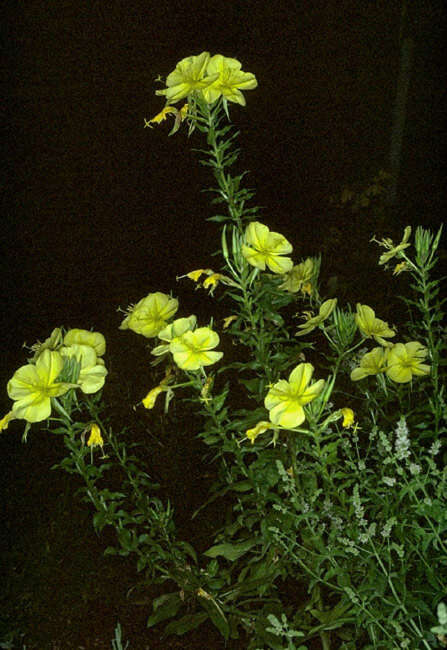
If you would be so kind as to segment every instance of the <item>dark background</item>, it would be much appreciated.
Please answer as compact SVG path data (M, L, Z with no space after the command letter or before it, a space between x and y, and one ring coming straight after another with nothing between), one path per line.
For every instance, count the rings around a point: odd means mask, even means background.
M371 213L361 241L355 240L360 218L331 208L329 198L347 184L369 178L388 164L393 108L399 69L401 10L400 1L268 2L192 2L33 0L8 6L3 31L5 55L3 69L8 99L3 124L6 179L2 213L2 352L1 377L3 386L25 359L22 343L45 339L55 326L94 328L107 335L110 378L129 413L150 381L148 355L139 336L117 330L123 316L115 311L154 291L174 292L182 301L178 316L196 312L204 322L215 309L185 281L177 285L176 276L217 262L210 255L218 247L217 226L204 221L214 210L202 188L213 185L207 169L200 167L191 146L204 146L195 133L189 142L184 131L168 139L168 125L144 130L144 121L162 109L163 99L155 96L157 74L166 76L182 58L205 50L240 59L244 69L257 75L258 89L246 92L247 107L231 106L231 118L241 131L238 170L249 169L248 185L257 187L257 204L265 206L261 220L293 242L295 259L325 251L325 274L335 273L349 300L368 300L372 284L382 297L380 280L374 281L378 254L367 241L374 234L399 236L406 224L437 226L443 221L446 205L445 178L442 157L445 152L445 2L420 0L410 3L407 28L415 42L397 201L382 232L376 232ZM6 541L32 535L36 509L52 512L60 487L48 468L61 457L51 440L34 426L27 447L20 443L22 423L13 422L0 441L8 527ZM5 389L1 397L2 414L11 408ZM364 249L363 256L348 255L354 249Z

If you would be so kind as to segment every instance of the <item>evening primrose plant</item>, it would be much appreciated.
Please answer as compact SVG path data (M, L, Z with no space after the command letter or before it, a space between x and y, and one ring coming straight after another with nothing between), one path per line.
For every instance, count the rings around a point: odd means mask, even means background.
M4 429L13 417L30 423L47 421L49 430L62 436L68 453L58 466L83 478L85 499L94 506L94 528L115 527L117 543L105 552L135 556L140 579L138 589L165 583L166 592L154 600L147 626L165 624L165 634L182 634L210 620L226 640L246 634L248 649L292 647L296 638L304 650L317 638L324 649L436 648L436 611L447 590L447 508L445 367L441 362L447 346L442 328L443 306L435 268L441 232L406 228L400 245L387 238L374 241L386 249L377 262L388 272L395 261L393 276L405 272L411 280L408 323L388 324L374 306L358 302L354 308L319 293L320 256L295 260L292 238L277 232L273 216L261 220L258 208L251 203L255 191L243 187L244 173L232 173L238 154L229 114L230 104L245 106L245 91L257 88L256 78L235 59L203 52L180 60L157 95L166 99L165 107L144 125L162 128L166 119L175 118L171 134L196 131L204 137L206 147L198 150L200 162L212 171L215 186L209 189L220 212L209 218L221 226L217 268L179 269L178 282L190 282L226 304L228 316L208 322L183 312L182 299L154 290L129 307L120 326L133 345L141 345L135 335L150 341L148 359L158 377L136 408L147 409L155 424L160 416L158 400L164 397L164 413L172 417L173 436L182 424L169 408L175 401L184 417L201 416L195 435L202 440L215 480L207 499L193 515L200 525L201 512L212 504L223 514L203 554L176 535L172 506L157 496L157 488L140 462L129 430L116 435L105 417L100 391L106 377L102 336L85 330L56 330L35 352L31 362L17 371L7 387L14 404L1 422ZM118 466L124 479L117 487L104 487Z

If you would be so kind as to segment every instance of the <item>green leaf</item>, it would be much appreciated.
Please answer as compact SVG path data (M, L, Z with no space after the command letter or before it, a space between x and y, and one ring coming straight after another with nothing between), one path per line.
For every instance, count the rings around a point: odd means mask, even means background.
M154 599L153 604L153 614L147 618L147 627L151 627L162 621L175 616L183 604L178 592L166 594Z
M225 639L229 639L230 629L229 623L224 613L220 607L213 598L209 597L200 597L199 601L202 606L208 613L211 620Z
M256 540L253 538L237 544L224 543L213 546L204 553L208 557L214 558L218 556L223 556L226 560L235 561L244 554L251 548L257 544Z
M166 627L164 631L164 636L168 636L171 634L182 635L200 626L203 622L209 618L208 612L201 612L196 614L189 614L184 616L178 620L170 623Z

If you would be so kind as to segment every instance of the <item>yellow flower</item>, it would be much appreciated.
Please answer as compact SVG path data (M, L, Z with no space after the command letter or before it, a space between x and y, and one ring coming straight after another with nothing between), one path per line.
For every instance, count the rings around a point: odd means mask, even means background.
M308 318L306 322L298 326L301 331L296 332L296 336L301 336L306 334L310 332L320 325L324 320L328 318L335 308L337 303L337 299L335 298L333 299L329 299L322 303L319 310L319 314L317 316Z
M413 376L422 376L430 374L430 366L423 363L428 353L426 348L418 342L413 341L405 344L401 343L397 343L389 350L386 374L393 381L399 383L407 383L411 381Z
M7 429L10 421L14 419L15 419L12 411L9 411L4 417L0 419L0 432Z
M296 293L300 290L305 291L304 289L305 285L307 293L307 286L310 282L314 271L314 264L312 258L308 258L303 262L294 266L289 272L285 274L284 281L279 287L292 293Z
M346 407L341 409L341 412L343 416L343 420L342 425L345 428L350 428L353 426L355 417L354 414L353 410L350 408Z
M99 426L94 422L91 426L89 438L87 442L87 446L92 447L99 446L103 447L104 443Z
M141 300L135 305L128 308L126 317L118 329L129 329L148 338L153 338L166 326L167 322L176 312L178 308L178 301L165 294L158 292L150 294Z
M247 438L254 444L255 439L261 434L268 430L272 428L272 423L268 421L260 421L255 427L247 430L246 433Z
M155 356L160 356L169 352L169 345L172 340L183 335L188 331L193 331L197 323L196 315L191 315L190 317L177 319L162 329L158 334L158 338L166 343L156 347L150 352Z
M142 401L143 406L147 409L151 409L154 408L156 400L160 393L161 393L166 389L160 385L150 390L146 396Z
M382 254L379 259L379 265L384 265L391 259L396 256L400 257L400 253L410 245L408 242L411 234L411 227L407 226L404 231L403 239L396 247L390 238L384 238L379 241L374 238L372 240L388 250L388 252Z
M376 375L385 371L388 354L388 350L381 347L375 347L361 358L359 367L355 368L351 373L350 377L352 381L358 381L370 375Z
M46 349L38 356L35 364L30 364L20 367L8 383L7 388L9 397L15 401L12 410L14 417L22 419L32 423L42 421L50 417L51 413L51 398L60 396L67 392L73 385L56 381L63 368L64 362L60 352Z
M61 348L59 353L64 357L69 358L73 358L79 363L79 374L77 383L84 394L90 394L98 392L104 385L107 372L102 359L98 359L94 348L89 345L74 344Z
M237 320L238 316L236 315L231 315L229 316L224 318L223 321L223 329L227 329L233 321Z
M207 66L207 75L217 76L213 83L202 90L203 95L208 103L212 103L218 99L221 95L229 101L245 106L246 102L244 97L240 90L247 90L256 88L258 84L255 76L251 73L246 73L241 70L241 64L238 60L217 54L212 57Z
M248 263L264 271L267 265L273 273L284 274L291 270L293 263L290 258L282 256L292 252L293 247L283 235L275 232L271 232L267 226L258 222L253 222L248 225L245 234L245 238L246 244L242 244L242 254L247 259Z
M355 321L362 334L367 338L373 338L380 344L384 346L392 346L391 342L385 340L385 338L389 338L395 336L396 332L388 326L386 322L375 317L375 313L373 309L366 305L362 305L358 303L357 306L357 311L355 315Z
M203 90L214 82L219 77L218 73L206 75L208 63L211 55L207 52L202 52L200 55L187 57L178 62L174 71L169 74L166 80L166 89L156 91L156 95L166 96L167 104L172 104L189 95L193 92Z
M106 346L105 338L101 333L80 329L71 329L66 334L64 338L64 345L69 346L73 344L87 345L91 347L95 350L97 356L100 357L105 354Z
M212 351L219 343L219 335L208 327L203 327L193 331L188 331L183 335L172 340L170 344L170 350L173 355L174 361L181 369L188 370L196 370L204 366L212 365L221 359L224 353L220 352Z
M264 403L269 412L270 419L272 423L287 428L294 428L300 425L305 419L305 414L303 406L314 400L320 394L324 387L324 380L320 380L309 386L314 369L311 363L300 363L291 373L288 381L284 380L280 380L271 388L266 397Z

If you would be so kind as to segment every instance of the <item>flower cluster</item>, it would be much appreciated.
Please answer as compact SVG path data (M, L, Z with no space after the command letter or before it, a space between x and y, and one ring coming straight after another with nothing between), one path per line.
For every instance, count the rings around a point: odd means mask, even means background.
M351 380L356 381L360 380L370 375L378 375L384 372L393 382L400 383L407 383L411 381L414 376L422 376L430 374L430 366L424 363L428 353L427 349L419 342L413 341L406 343L397 343L389 347L375 347L361 358L359 366L351 372Z
M150 294L128 309L124 320L119 329L130 329L139 334L150 338L158 337L161 343L152 349L152 355L159 357L171 354L176 365L186 371L195 371L215 363L222 358L223 352L213 350L218 345L220 340L218 334L209 327L197 327L197 319L195 315L177 319L170 323L168 321L178 309L178 301L160 292ZM158 395L165 391L172 395L172 388L168 386L170 379L169 372L164 380L157 386L149 391L142 403L148 409L153 408Z
M78 329L69 330L63 337L61 328L56 328L44 343L38 343L31 347L34 354L29 363L19 368L7 384L8 395L14 402L11 410L1 421L1 428L6 428L12 419L23 419L30 423L39 422L49 418L52 410L52 400L65 394L71 389L79 389L86 394L96 393L103 387L107 373L102 356L105 352L105 339L101 333Z
M175 103L195 92L200 92L208 104L212 104L222 96L227 100L245 106L245 99L241 91L257 88L257 81L254 74L241 71L241 63L236 59L225 57L219 54L210 57L209 52L202 52L201 54L187 57L178 62L174 71L170 73L166 79L166 89L156 91L157 95L165 96L168 105Z

